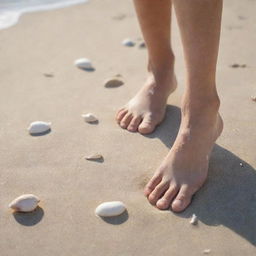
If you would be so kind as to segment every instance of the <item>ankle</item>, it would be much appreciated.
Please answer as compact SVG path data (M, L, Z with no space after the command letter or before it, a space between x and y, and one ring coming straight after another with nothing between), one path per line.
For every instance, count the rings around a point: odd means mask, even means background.
M203 95L191 95L185 94L182 101L181 112L182 112L182 116L186 116L198 119L199 118L207 117L208 118L215 117L218 113L220 105L220 100L217 93L212 93L206 94L206 93Z
M148 64L148 71L153 74L156 80L161 80L167 76L173 75L174 73L174 67L175 57L173 53L171 52L167 54L163 60L159 60L155 61L156 60L149 59Z

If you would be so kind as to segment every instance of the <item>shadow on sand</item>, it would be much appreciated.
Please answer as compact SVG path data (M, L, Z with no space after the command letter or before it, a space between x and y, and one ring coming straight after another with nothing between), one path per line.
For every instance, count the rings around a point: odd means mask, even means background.
M25 213L19 212L14 212L13 215L16 221L22 225L27 226L33 226L40 222L42 219L44 215L44 210L40 207L39 206L32 212Z
M110 224L115 225L119 225L127 221L129 217L128 211L126 210L125 212L118 216L108 217L101 217L102 220Z
M34 137L38 137L46 135L50 133L51 131L51 129L48 130L44 132L38 133L31 133L30 135Z
M196 193L190 206L183 212L176 215L181 217L188 218L194 213L198 216L199 220L205 224L211 226L224 225L238 234L254 245L256 245L256 171L254 168L234 154L218 145L215 145L210 159L208 179L203 187ZM174 106L168 105L166 119L157 129L152 135L145 136L149 138L159 138L167 147L171 148L179 129L181 113L179 108Z

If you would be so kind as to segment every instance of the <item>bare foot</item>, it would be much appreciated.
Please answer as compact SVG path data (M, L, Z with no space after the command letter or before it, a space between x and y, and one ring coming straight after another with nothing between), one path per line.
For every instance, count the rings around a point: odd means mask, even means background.
M175 76L173 72L173 68L161 72L157 77L151 72L145 84L133 98L122 108L117 112L116 119L119 125L124 129L126 129L132 132L138 131L142 134L147 134L153 132L156 126L164 119L166 107L166 103L169 95L176 89L177 85Z
M171 207L173 211L178 212L183 211L190 203L193 195L203 184L207 178L209 157L215 142L221 133L223 128L223 122L218 112L214 110L208 110L200 107L195 111L182 111L182 120L180 129L178 135L174 144L170 151L152 178L146 186L144 192L145 196L147 196L150 203L163 210ZM201 112L197 112L199 108Z

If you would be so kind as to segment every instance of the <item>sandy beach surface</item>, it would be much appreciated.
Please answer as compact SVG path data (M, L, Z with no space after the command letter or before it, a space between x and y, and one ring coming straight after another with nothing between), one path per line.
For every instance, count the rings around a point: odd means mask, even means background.
M170 211L160 211L151 206L142 194L143 187L172 145L178 130L180 119L180 99L184 89L185 73L181 43L176 23L173 24L173 43L177 60L176 67L179 83L179 89L169 98L166 119L153 134L146 136L120 129L114 119L116 110L130 99L145 80L147 58L145 49L121 46L122 39L129 37L138 41L141 35L131 1L93 0L85 4L52 11L27 14L22 17L17 25L0 32L0 70L1 82L0 105L0 160L0 248L2 256L53 256L114 255L131 256L158 255L165 256L203 255L204 249L211 249L210 255L249 256L255 255L256 230L256 102L251 100L251 95L256 95L255 49L256 35L256 0L226 0L224 4L222 34L218 67L218 87L221 100L221 111L225 124L224 132L217 142L212 154L207 182L196 195L190 207L182 214L175 214ZM8 208L9 201L24 193L33 193L41 198L40 207L35 212L26 214L14 213ZM95 216L94 211L99 203L114 200L123 201L127 206L128 212L116 218L102 219ZM35 120L52 121L52 132L43 136L30 136L26 130L30 122ZM73 65L74 60L81 57L91 58L95 69L92 73L80 70ZM117 88L105 88L102 81L117 73L123 76L125 84ZM80 114L88 112L96 113L100 123L94 125L86 124ZM104 157L104 163L86 161L83 156L99 151ZM189 220L194 212L200 220L197 226L190 225ZM246 67L231 68L232 64L246 65Z

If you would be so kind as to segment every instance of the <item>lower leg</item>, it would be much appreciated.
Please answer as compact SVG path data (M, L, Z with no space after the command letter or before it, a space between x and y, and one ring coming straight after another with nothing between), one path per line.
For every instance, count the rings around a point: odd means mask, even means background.
M171 27L171 8L172 10L171 0L162 0L158 1L150 0L134 0L134 4L137 15L138 20L140 25L143 36L147 46L149 62L149 69L157 75L160 73L165 66L169 68L173 65L173 53L171 47L170 37Z
M174 58L170 42L171 4L171 0L163 0L159 1L151 0L134 0L134 4L144 39L147 46L148 54L148 66L149 76L145 84L136 95L133 99L128 102L125 106L118 111L116 118L121 127L129 130L130 131L138 131L141 133L150 133L155 129L156 125L160 123L164 117L165 114L166 102L169 95L176 87L176 82L173 71L174 63Z
M221 117L218 113L219 105L219 99L217 93L215 81L216 65L218 52L221 16L222 4L222 0L173 0L174 5L181 33L184 49L187 72L187 79L186 90L182 104L182 119L180 129L174 145L156 172L154 176L147 185L145 189L145 194L151 203L156 205L159 209L166 209L171 205L172 209L178 212L184 210L190 203L193 195L203 184L207 177L209 158L214 143L222 131L223 125Z
M185 99L191 103L190 97L200 99L218 100L215 81L216 71L216 66L218 54L220 32L222 5L222 0L173 0L177 18L181 33L187 71L187 79Z

